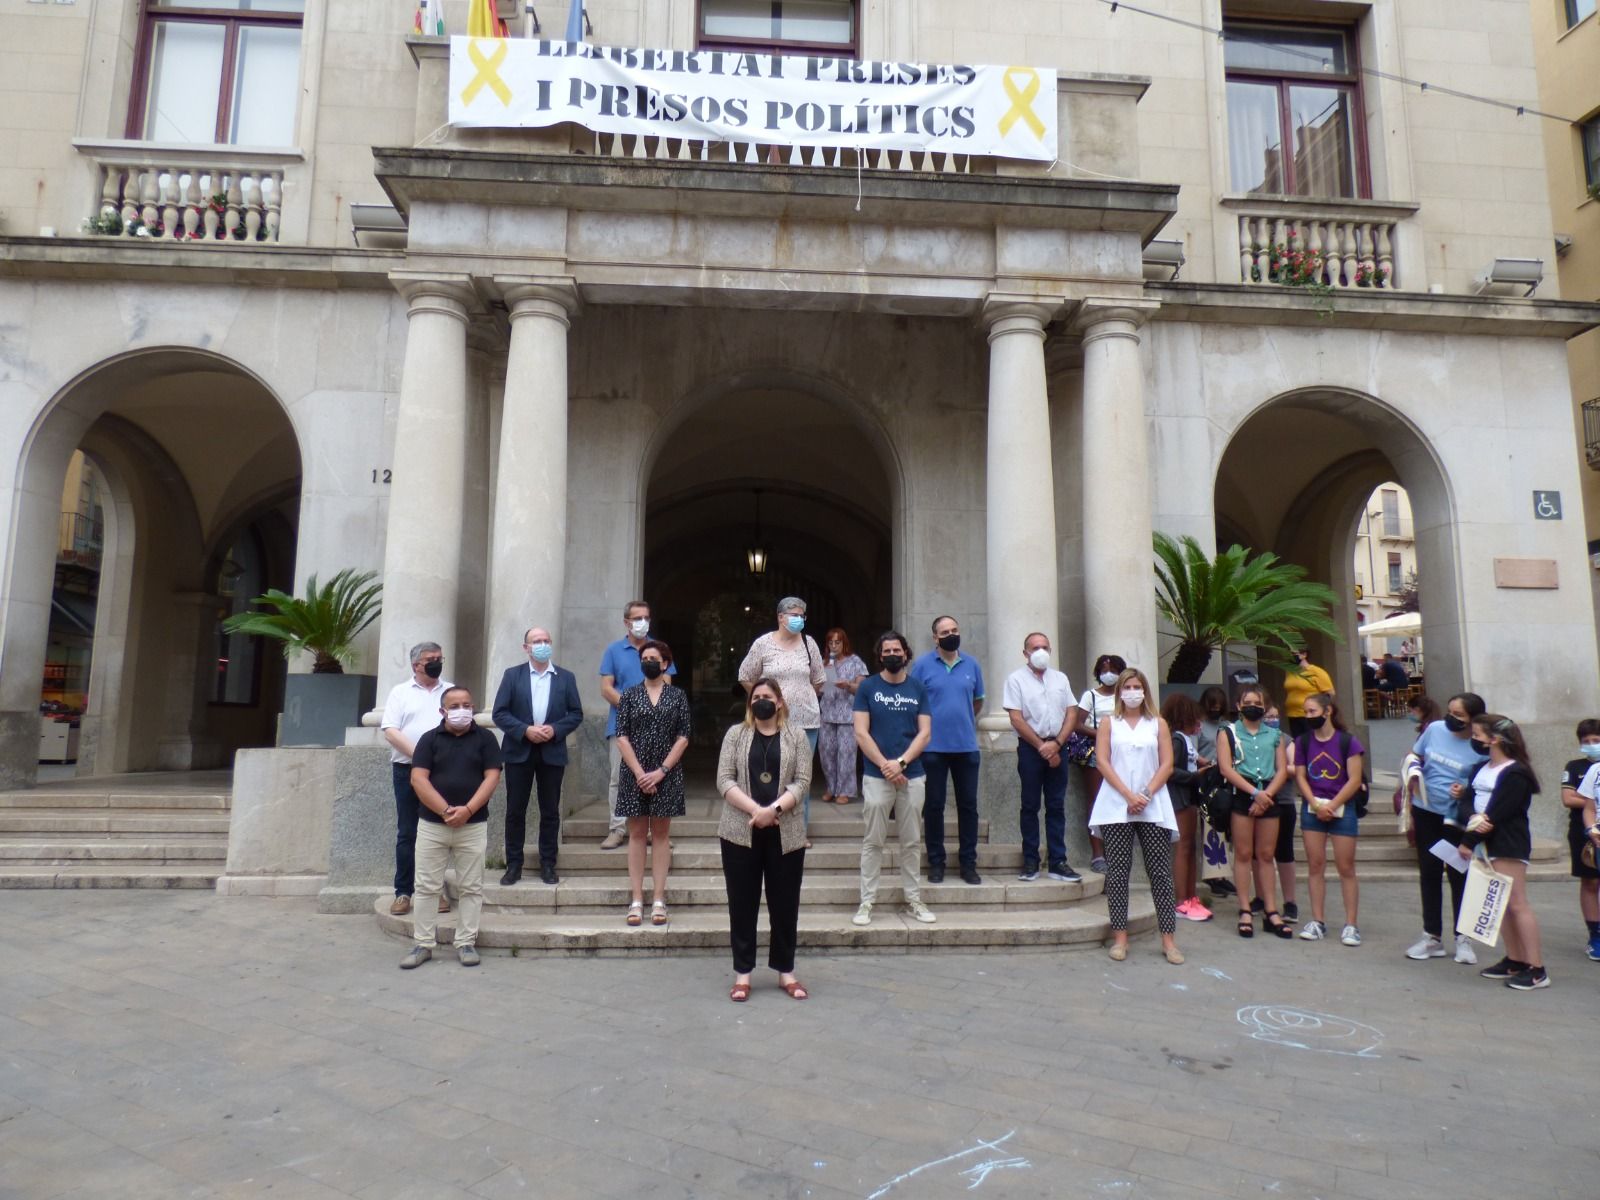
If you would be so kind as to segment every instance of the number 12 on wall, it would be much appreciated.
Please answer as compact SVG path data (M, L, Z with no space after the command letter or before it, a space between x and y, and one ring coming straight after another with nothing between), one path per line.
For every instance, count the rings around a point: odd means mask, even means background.
M388 484L392 483L392 470L387 468L382 469L373 469L371 475L373 483L379 483Z

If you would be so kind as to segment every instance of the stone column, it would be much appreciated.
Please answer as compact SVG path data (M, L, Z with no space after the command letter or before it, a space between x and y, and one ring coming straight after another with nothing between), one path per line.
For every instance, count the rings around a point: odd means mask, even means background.
M467 353L468 306L473 296L469 276L394 272L390 279L409 303L407 336L393 454L393 479L387 517L378 675L380 705L388 690L409 676L408 648L421 640L437 641L444 647L448 678L456 620L464 509L464 472L468 420Z
M1060 308L1060 300L996 294L986 300L984 314L990 347L986 471L986 559L990 673L1000 680L1020 663L1023 640L1034 630L1046 633L1055 647L1058 618L1057 556L1052 455L1045 363L1045 325ZM982 725L992 731L1009 731L1010 725L1000 705L1001 688L992 685Z
M1159 654L1156 632L1152 538L1153 481L1150 476L1147 417L1143 397L1143 371L1139 353L1140 329L1156 305L1149 301L1086 299L1072 322L1083 342L1082 451L1084 596L1088 661L1103 653L1119 654L1158 684Z
M570 318L578 309L578 293L571 277L496 276L510 311L511 335L499 431L491 540L487 639L488 685L498 684L498 668L515 659L525 629L535 624L550 630L560 660L567 528L568 333Z

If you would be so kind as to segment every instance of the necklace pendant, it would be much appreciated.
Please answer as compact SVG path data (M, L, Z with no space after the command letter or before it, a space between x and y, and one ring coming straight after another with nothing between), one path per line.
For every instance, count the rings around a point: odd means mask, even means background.
M770 771L762 771L759 776L760 783L766 784L771 783L773 777Z

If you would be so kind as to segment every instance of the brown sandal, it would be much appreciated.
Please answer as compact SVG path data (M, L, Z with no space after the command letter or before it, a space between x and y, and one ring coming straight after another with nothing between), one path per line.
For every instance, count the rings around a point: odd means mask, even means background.
M797 979L787 983L780 983L781 988L792 998L796 1000L804 1000L808 998L809 994L802 983Z
M734 1002L742 1003L747 1001L751 992L751 982L735 982L729 993L729 999Z
M652 903L651 922L652 926L663 926L668 924L669 918L668 910L664 901L656 900Z

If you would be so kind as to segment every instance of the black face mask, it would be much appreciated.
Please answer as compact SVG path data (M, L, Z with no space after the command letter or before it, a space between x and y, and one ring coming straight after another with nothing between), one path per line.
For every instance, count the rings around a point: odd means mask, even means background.
M1266 711L1264 707L1258 705L1242 706L1239 711L1241 716L1246 720L1251 721L1260 721L1264 716Z
M903 656L896 654L890 654L882 656L881 663L884 671L888 673L897 673L904 668L906 660Z
M954 652L959 649L961 642L961 638L959 634L950 634L938 639L938 645L940 649L949 652Z
M759 720L769 720L775 716L777 709L775 701L765 698L754 700L751 704L751 711L754 717Z
M646 679L653 680L659 678L663 672L664 668L663 663L653 660L645 660L641 665L641 669Z
M1453 733L1459 733L1467 728L1467 722L1462 720L1451 714L1447 714L1444 718L1444 722L1447 729Z
M1324 727L1327 719L1325 714L1315 717L1307 716L1305 719L1308 727L1314 730L1318 730Z
M433 660L424 664L424 671L427 676L432 679L437 679L441 677L443 664L441 660Z
M1476 754L1487 756L1490 750L1490 744L1477 738L1473 738L1468 741L1470 745Z

